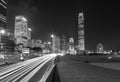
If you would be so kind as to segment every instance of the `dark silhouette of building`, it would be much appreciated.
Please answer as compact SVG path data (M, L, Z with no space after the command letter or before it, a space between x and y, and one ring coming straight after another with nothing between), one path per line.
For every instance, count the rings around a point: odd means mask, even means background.
M0 51L3 52L11 52L12 51L13 53L15 44L14 40L13 35L12 33L11 35L11 33L7 31L7 9L8 1L6 0L0 0Z
M66 38L67 37L63 36L61 41L61 45L62 51L66 51Z
M6 29L7 19L7 0L0 0L0 28Z
M1 43L0 48L1 52L14 52L15 44L14 37L13 39L13 34L8 32L6 32L6 33L1 35Z

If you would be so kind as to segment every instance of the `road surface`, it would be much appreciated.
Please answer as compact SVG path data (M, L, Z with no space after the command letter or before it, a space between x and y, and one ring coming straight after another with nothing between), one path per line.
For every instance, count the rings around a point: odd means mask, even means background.
M62 56L60 59L60 61L57 65L58 70L60 78L61 81L59 82L120 82L120 71L107 68L101 67L103 66L92 65L91 62L93 63L97 62L98 63L102 62L103 63L111 62L111 63L113 62L118 64L120 62L116 59L118 58L113 59L118 61L112 61L107 59L107 57L103 56L105 57L101 56L91 56L87 57L89 56L84 57L86 56L82 57L84 56L80 56L64 55L66 56ZM89 61L87 62L84 61Z
M55 56L56 58L56 55L50 54L51 55L47 55L40 57L35 58L28 60L27 60L23 62L22 62L12 65L0 70L0 82L44 82L47 78L49 75L51 71L54 67L54 61L53 63Z

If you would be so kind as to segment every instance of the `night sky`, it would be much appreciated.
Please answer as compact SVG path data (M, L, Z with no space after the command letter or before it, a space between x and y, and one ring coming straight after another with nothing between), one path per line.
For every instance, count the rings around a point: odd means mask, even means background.
M68 38L73 37L75 38L75 43L77 43L77 39L78 17L78 13L84 12L85 24L85 41L86 49L93 50L95 50L98 43L102 43L104 47L105 51L107 49L113 49L120 50L120 7L119 2L111 1L108 2L104 0L99 0L101 1L95 0L89 0L87 1L83 0L79 0L75 2L75 0L70 0L65 2L65 0L64 1L60 0L50 1L52 0L46 1L48 0L9 0L8 11L8 29L13 32L14 26L14 19L15 15L22 15L26 17L27 18L29 27L32 29L32 38L35 39L40 39L44 41L46 41L50 40L50 34L54 33L60 37L62 37L62 35L64 35Z

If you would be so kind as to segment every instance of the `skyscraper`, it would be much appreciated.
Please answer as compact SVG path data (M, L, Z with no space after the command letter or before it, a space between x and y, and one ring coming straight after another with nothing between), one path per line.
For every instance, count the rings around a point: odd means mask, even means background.
M60 51L61 43L59 42L61 42L59 37L55 35L53 35L52 40L52 46L53 52L59 52Z
M84 30L84 17L83 13L79 13L78 20L78 51L84 51L85 49L85 40L84 33L85 35Z
M15 45L13 37L11 33L7 31L7 26L6 28L7 24L7 7L8 3L7 0L0 0L0 52L11 52L12 51L13 53L14 49L14 45Z
M6 29L7 17L7 0L0 0L0 28L5 29Z
M16 40L16 44L23 44L25 47L28 43L28 41L31 37L30 29L29 29L27 24L28 22L26 18L22 16L16 16L15 19L15 27L14 36Z

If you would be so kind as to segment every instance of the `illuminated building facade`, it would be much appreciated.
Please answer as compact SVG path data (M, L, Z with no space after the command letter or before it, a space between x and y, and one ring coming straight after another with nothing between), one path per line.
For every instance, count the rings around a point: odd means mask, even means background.
M30 39L28 40L29 44L29 47L33 48L36 47L41 47L42 43L42 40L38 39L39 40Z
M85 51L85 40L84 33L85 35L84 30L84 17L83 13L79 13L78 20L78 51Z
M69 50L72 51L74 50L74 38L70 38L69 41L70 46L69 44Z
M27 28L28 32L27 30L27 38L30 39L31 39L31 28Z
M39 40L39 39L35 41L35 47L40 47L42 42L42 40Z
M28 28L28 24L27 26L28 22L25 17L21 16L16 16L15 19L15 27L14 36L16 40L16 44L23 44L23 45L25 48L28 44L28 40L31 39L31 30L32 29Z
M99 43L96 48L97 53L103 53L104 52L103 45L100 43Z
M52 38L52 46L53 52L59 52L60 51L61 43L60 38L58 36L54 35Z
M35 47L35 40L33 39L31 39L31 46L32 48Z
M69 38L69 46L68 44L69 49L67 50L69 50L69 54L74 55L76 55L75 45L74 42L74 38Z
M7 53L11 52L14 52L15 44L15 42L14 37L12 33L6 31L3 35L2 33L1 41L0 50L2 52L6 52L4 53L9 52Z
M64 35L62 38L62 50L63 52L66 51L66 37Z
M0 28L6 29L7 17L7 0L0 0Z
M0 0L0 51L3 52L13 52L14 50L14 46L15 46L13 34L7 31L7 26L6 28L7 24L7 11L8 1L6 0Z

